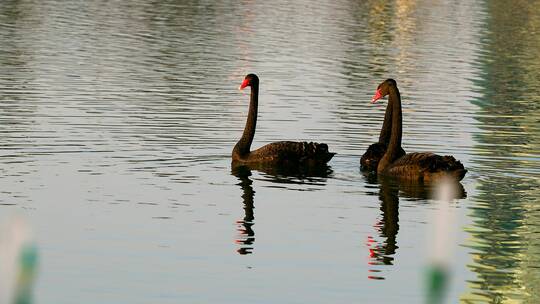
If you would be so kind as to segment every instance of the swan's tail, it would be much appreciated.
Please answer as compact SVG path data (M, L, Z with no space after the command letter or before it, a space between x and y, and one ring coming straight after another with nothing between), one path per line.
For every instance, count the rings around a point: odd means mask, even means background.
M430 164L430 172L443 171L457 180L463 179L467 171L464 166L460 161L449 155L444 156L435 157L435 161Z
M301 142L299 149L299 154L301 155L300 160L301 163L306 163L325 164L331 160L336 153L329 152L328 145L324 143L306 142Z

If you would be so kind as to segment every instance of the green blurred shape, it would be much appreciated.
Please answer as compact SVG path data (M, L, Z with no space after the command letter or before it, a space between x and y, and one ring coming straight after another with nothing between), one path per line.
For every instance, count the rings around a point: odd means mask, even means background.
M449 274L446 268L440 265L436 264L429 266L426 272L427 284L427 295L426 299L428 304L438 304L443 303L448 285L449 278Z
M37 268L38 258L37 247L33 244L28 244L22 248L19 260L19 264L20 270L18 279L14 301L14 304L32 304L32 294L33 284Z

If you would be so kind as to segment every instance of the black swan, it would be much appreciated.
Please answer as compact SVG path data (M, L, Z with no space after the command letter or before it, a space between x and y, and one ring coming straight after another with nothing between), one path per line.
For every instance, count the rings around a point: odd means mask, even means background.
M361 158L360 161L361 170L367 172L377 172L377 167L380 160L384 155L387 149L390 139L392 123L392 107L388 105L385 112L384 121L380 133L379 139L377 143L371 144ZM398 156L401 157L407 153L399 146Z
M461 162L457 160L452 156L442 156L431 153L412 153L401 155L402 125L402 117L401 100L396 81L392 79L387 79L378 86L375 94L371 101L373 104L379 99L388 95L388 107L392 107L391 114L392 113L390 139L386 151L377 166L377 174L382 175L392 176L413 181L431 182L443 177L449 177L459 181L464 177L467 171Z
M272 166L316 166L325 165L335 154L328 151L328 145L323 143L282 141L268 144L254 151L250 151L256 128L258 101L259 79L255 74L248 74L243 81L239 89L241 90L248 86L252 87L251 88L249 111L243 135L234 147L232 153L232 162L234 166L239 165Z

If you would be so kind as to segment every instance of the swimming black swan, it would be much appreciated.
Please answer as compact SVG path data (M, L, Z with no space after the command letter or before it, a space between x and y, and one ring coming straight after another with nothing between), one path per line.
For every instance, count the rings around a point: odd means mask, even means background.
M401 100L396 81L392 79L387 79L378 86L375 94L371 102L374 103L379 99L388 95L388 106L392 108L391 113L391 126L390 139L386 151L377 166L377 174L397 177L402 179L415 180L425 182L430 182L438 179L442 177L450 177L458 181L462 179L467 171L461 162L457 160L452 156L442 156L431 153L412 153L401 155L402 123L402 117Z
M328 151L328 145L323 143L282 141L268 144L254 151L250 151L256 128L258 101L259 79L255 74L248 74L243 81L240 87L240 91L249 85L251 88L250 103L248 116L242 137L240 139L234 147L232 153L232 161L233 165L280 166L314 166L325 165L335 154Z
M384 155L387 149L390 139L392 123L392 108L389 103L386 108L383 125L382 126L378 142L370 145L366 151L362 156L360 160L361 170L365 172L377 172L377 167L380 160ZM398 156L400 157L406 154L402 147L399 147L399 151Z

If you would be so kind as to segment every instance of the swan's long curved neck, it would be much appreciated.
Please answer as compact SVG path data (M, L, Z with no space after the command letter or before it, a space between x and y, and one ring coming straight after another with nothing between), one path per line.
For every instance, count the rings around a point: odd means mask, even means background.
M379 139L378 143L388 146L390 140L392 123L392 106L389 102L388 104L385 113L384 120L380 133Z
M390 164L396 160L399 155L399 151L401 147L402 135L402 117L401 100L400 96L399 91L396 87L390 87L389 90L389 99L388 97L389 106L391 105L392 112L391 127L391 131L390 138L387 150L383 157L379 163L377 171L380 172L385 170Z
M250 149L254 136L256 127L258 106L258 95L259 87L258 83L253 83L251 86L250 102L248 115L244 131L242 136L235 146L233 151L237 152L240 155L245 155L249 153Z

